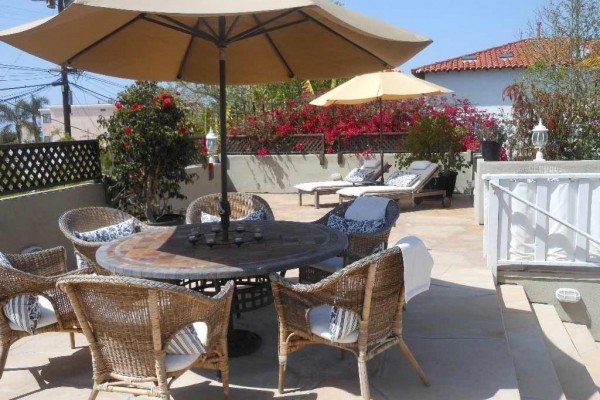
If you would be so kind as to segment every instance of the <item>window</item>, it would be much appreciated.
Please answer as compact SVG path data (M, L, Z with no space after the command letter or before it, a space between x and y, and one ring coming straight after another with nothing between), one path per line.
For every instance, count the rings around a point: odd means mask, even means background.
M50 123L51 121L51 114L47 113L43 113L42 116L42 123Z

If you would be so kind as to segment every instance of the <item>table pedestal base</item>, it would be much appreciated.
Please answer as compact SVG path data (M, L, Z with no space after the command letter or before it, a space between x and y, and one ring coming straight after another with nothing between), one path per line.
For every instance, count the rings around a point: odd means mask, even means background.
M229 357L239 357L251 354L258 350L260 348L262 340L258 334L250 331L239 329L233 329L228 332L228 351Z

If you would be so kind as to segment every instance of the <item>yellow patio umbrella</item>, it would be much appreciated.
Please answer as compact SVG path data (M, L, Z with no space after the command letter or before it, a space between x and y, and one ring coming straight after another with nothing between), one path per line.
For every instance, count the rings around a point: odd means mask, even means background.
M0 40L51 62L93 72L126 78L159 81L174 81L179 80L220 85L220 117L221 159L224 166L221 178L222 194L222 221L225 232L229 222L229 205L227 201L226 148L226 84L251 84L286 81L292 79L324 79L354 75L400 65L431 43L430 39L376 19L355 12L326 0L176 0L77 0L57 15L0 32Z
M452 90L396 70L385 70L378 72L370 73L357 76L310 102L310 104L318 106L329 106L335 104L344 104L348 105L359 104L379 100L380 116L382 112L382 100L397 100L413 98L423 96L429 96L452 93ZM383 138L383 123L380 117L380 136L381 162L383 166L383 147L381 146ZM382 185L384 180L382 173L381 180Z

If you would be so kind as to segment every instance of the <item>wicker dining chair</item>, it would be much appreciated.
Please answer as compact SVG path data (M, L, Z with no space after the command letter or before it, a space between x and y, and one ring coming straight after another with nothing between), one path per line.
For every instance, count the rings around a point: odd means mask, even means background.
M169 399L170 387L174 380L191 368L204 368L220 370L225 399L229 398L227 335L233 287L233 282L228 282L216 296L210 298L184 288L160 282L119 276L84 276L62 279L57 283L57 287L66 292L81 324L92 354L93 378L93 391L88 399L94 400L100 391L127 393ZM202 339L205 350L201 355L167 354L168 340L184 327L199 321L206 323L206 337Z
M9 299L21 295L32 295L44 297L51 305L54 312L54 316L44 313L44 317L39 322L34 334L50 332L69 332L71 348L75 348L74 332L81 332L77 320L70 302L65 294L56 289L56 282L61 277L85 274L93 272L89 268L68 272L67 269L65 248L61 246L27 254L4 254L10 265L0 261L0 378L2 377L9 350L12 344L21 338L29 336L26 331L19 329L8 321L2 310Z
M95 255L97 250L105 242L91 242L80 239L74 234L75 231L80 232L87 232L133 219L136 233L155 228L143 223L136 218L125 212L120 210L108 207L83 207L70 210L62 214L59 219L59 227L65 237L71 241L76 255L83 256L83 258L94 270L98 275L111 275L112 273L104 269L97 264Z
M428 379L404 341L402 335L402 322L404 298L404 268L401 248L394 247L361 259L321 281L313 285L293 284L276 274L270 275L279 325L279 393L283 393L288 354L311 344L322 344L337 347L357 355L361 394L363 399L370 399L366 362L391 347L397 344L424 384L429 385ZM331 305L354 312L358 319L358 329L354 332L355 338L342 343L315 333L315 327L312 310L325 306L326 312L321 314L323 322L328 325Z
M237 192L230 192L227 196L231 209L231 213L230 218L233 220L242 218L257 210L264 209L266 216L266 220L275 220L272 209L264 199L257 195L249 193ZM202 196L191 202L186 211L186 224L201 223L201 212L217 216L219 213L221 193L214 193L208 195Z
M396 201L390 200L387 204L385 212L385 222L382 228L372 233L348 233L348 246L346 251L338 259L341 264L340 268L354 261L371 254L376 251L378 246L382 246L382 249L386 249L388 244L388 239L392 228L395 224L400 214L400 208ZM328 268L319 267L318 265L308 267L300 268L299 273L299 281L303 283L314 283L331 275L332 271ZM339 204L319 219L312 222L324 225L328 225L329 216L332 214L342 218L345 216L347 209L357 200L353 200Z

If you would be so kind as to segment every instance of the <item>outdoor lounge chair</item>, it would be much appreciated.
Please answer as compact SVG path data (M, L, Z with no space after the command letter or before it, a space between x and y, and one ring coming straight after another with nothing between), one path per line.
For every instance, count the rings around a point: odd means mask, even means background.
M348 176L343 180L338 180L315 182L302 183L294 186L298 191L299 199L299 205L302 206L302 194L314 194L314 204L315 208L320 208L319 195L334 194L341 188L361 186L364 185L372 185L380 178L382 174L388 171L391 166L385 162L382 169L381 159L372 159L364 162L362 166L357 170L358 174L350 180Z
M100 391L126 393L156 397L166 400L170 398L170 387L174 380L191 368L204 368L220 370L225 399L229 397L227 335L233 286L232 282L225 285L220 293L210 298L184 288L160 282L119 276L88 276L65 278L58 281L57 287L68 295L89 345L92 356L93 378L93 391L88 399L94 400Z
M312 344L319 344L337 347L351 352L357 356L362 399L370 399L367 366L368 361L389 348L397 345L413 367L424 384L429 385L427 377L408 348L402 337L402 320L405 295L404 264L402 249L394 247L362 259L350 265L319 282L311 285L293 284L276 274L271 275L272 286L278 318L279 332L279 393L283 393L288 354Z
M413 204L419 204L424 197L437 196L442 197L442 203L443 207L449 207L451 203L451 199L447 197L445 190L425 189L426 184L438 174L440 167L438 164L427 161L414 161L406 170L400 171L391 174L386 180L385 185L374 186L362 186L342 188L337 191L340 203L346 200L353 199L360 196L379 196L399 200L404 197L409 197ZM402 179L408 177L408 180Z
M27 329L35 329L30 332L37 334L49 332L66 332L70 334L71 349L75 347L74 332L81 332L74 312L68 297L56 288L56 282L61 277L83 274L89 274L93 271L90 268L67 272L66 255L65 248L61 246L28 254L10 254L4 253L0 260L0 378L2 377L9 350L12 344L21 338L31 336ZM30 314L20 306L13 303L17 296L29 295L36 296L34 308L39 311L32 324ZM13 322L5 313L9 307ZM25 299L26 303L31 300Z

